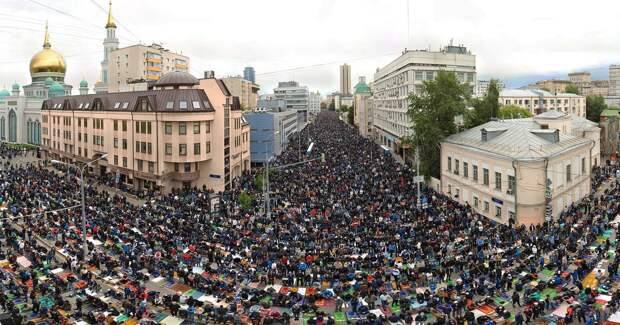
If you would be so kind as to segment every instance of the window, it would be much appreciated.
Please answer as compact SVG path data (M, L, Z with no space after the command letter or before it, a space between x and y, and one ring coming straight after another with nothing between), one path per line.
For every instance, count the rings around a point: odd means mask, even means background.
M179 122L179 135L185 135L186 133L186 129L187 127L186 122Z
M199 101L194 101L193 100L192 105L194 109L199 109L201 108L200 103Z
M194 155L200 155L200 151L201 145L200 143L194 143Z
M585 175L586 173L586 160L587 159L583 158L581 160L581 171L582 175Z
M176 162L174 166L175 166L174 170L175 168L175 172L179 172L179 164L177 163Z
M121 103L120 102L116 102L114 105L114 109L118 109L119 108Z
M172 123L170 122L165 122L164 128L166 136L167 135L171 135L172 133Z
M200 122L194 122L193 125L193 133L196 134L200 134Z
M118 165L118 156L116 155L114 155L114 165Z
M174 107L174 102L172 101L168 101L167 103L166 101L166 105L165 108L168 109L173 109Z
M483 168L483 184L488 186L489 184L489 170L487 168Z
M448 170L451 171L452 169L452 161L451 157L448 157Z
M499 219L501 219L502 215L502 210L500 206L496 206L495 209L496 210L495 213L495 217Z
M139 172L140 171L144 170L143 169L143 160L139 160L138 158L137 163Z
M210 142L207 142L206 145L205 153L210 153L211 146L210 148Z
M113 127L114 131L118 131L118 122L119 121L115 120L113 122Z
M128 121L124 120L122 122L122 131L126 132L127 130L127 122Z
M187 101L180 101L179 104L179 108L182 109L186 109L188 108L188 104Z
M118 148L118 138L114 138L113 143L114 148Z
M135 143L135 152L138 153L140 152L140 143L141 142L137 141Z
M127 139L122 139L122 149L125 150L127 149L128 145Z
M479 204L479 200L478 197L474 196L473 195L474 207L477 208L478 208Z
M179 155L182 156L186 156L187 154L187 145L185 144L179 144Z
M502 177L501 173L497 172L495 172L495 189L497 190L501 190L502 186L501 187Z
M129 104L129 102L124 102L122 106L123 109L127 109Z
M154 162L149 161L148 164L148 169L149 173L153 173L154 171Z
M457 159L455 159L455 166L454 173L455 175L459 175L459 160Z
M168 156L172 155L172 144L170 143L166 143L165 146L165 155L169 155Z
M205 127L207 135L209 132L210 134L210 122L208 121L206 121Z
M513 195L515 195L514 194L516 190L516 180L514 176L509 175L508 178L508 194Z
M473 179L476 183L478 180L478 166L474 165L472 165L473 172L472 173Z
M191 164L189 163L184 163L184 172L187 173L191 172Z
M123 167L127 168L127 157L123 157Z
M146 155L147 151L147 143L145 142L141 142L140 145L140 151L141 153L145 153Z
M572 176L571 174L572 168L571 164L568 164L566 167L566 182L570 182L572 180Z
M484 211L487 212L489 211L489 203L488 201L484 201Z
M467 162L463 162L463 177L468 178L468 164Z

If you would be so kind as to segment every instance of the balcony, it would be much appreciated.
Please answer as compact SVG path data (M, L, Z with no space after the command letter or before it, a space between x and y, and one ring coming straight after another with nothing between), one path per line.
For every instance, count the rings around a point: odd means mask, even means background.
M147 66L146 69L148 71L155 71L160 72L162 71L161 67L155 66Z
M149 80L154 80L156 81L160 79L160 76L153 75L147 74L146 73L145 78Z
M146 58L146 62L157 63L162 63L162 59L161 58L153 57L148 57L150 58Z
M178 69L188 70L187 69L187 64L175 64L175 68Z
M196 171L187 173L179 172L171 172L166 174L164 178L169 179L177 181L192 181L197 180L200 176L200 171L198 170Z

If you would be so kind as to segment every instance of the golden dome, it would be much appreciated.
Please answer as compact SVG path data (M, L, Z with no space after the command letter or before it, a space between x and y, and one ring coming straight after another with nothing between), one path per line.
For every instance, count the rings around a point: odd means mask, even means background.
M43 50L40 51L33 56L30 62L30 74L45 72L66 73L66 64L63 56L59 53L51 49L51 45L49 39L48 29L46 23L46 29Z

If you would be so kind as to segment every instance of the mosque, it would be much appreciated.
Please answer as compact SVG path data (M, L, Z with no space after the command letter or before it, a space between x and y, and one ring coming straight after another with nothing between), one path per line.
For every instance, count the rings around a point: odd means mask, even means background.
M64 57L59 53L52 49L47 25L46 24L43 49L34 55L30 61L31 84L22 86L16 83L12 85L11 90L4 89L0 90L0 140L15 143L25 143L37 145L41 143L42 122L41 109L43 101L53 97L70 95L73 87L64 83L66 64ZM88 84L85 80L80 85L80 93L88 93Z

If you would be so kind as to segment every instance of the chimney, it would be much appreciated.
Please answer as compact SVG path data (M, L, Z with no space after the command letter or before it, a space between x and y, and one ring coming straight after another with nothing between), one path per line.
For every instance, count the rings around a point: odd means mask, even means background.
M207 79L213 79L215 78L215 74L213 70L206 70L208 71L204 71L204 78Z

